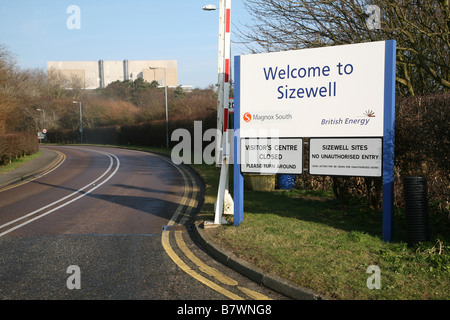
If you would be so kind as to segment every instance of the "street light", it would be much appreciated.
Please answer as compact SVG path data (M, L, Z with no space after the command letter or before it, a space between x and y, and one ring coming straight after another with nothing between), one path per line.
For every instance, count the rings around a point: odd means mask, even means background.
M80 143L84 142L83 141L83 134L82 117L82 106L81 102L75 101L72 102L75 104L79 103L80 115L80 125L79 129L80 133Z
M217 9L216 6L212 4L207 4L209 5L204 6L202 9L206 11L213 11Z
M164 67L150 67L148 68L152 70L159 69L164 69L164 78L165 96L165 102L166 120L166 147L168 150L169 146L169 142L168 123L168 110L167 95L167 91L166 72L166 68Z
M46 127L46 123L45 110L43 109L35 109L38 111L42 111L43 113L43 127L44 127L43 129L47 128Z

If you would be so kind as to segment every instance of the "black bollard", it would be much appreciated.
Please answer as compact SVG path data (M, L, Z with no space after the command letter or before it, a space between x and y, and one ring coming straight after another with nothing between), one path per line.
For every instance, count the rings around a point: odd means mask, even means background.
M430 235L428 213L427 188L427 183L425 177L412 176L403 178L404 186L404 190L406 218L407 244L413 245L423 241L430 241Z

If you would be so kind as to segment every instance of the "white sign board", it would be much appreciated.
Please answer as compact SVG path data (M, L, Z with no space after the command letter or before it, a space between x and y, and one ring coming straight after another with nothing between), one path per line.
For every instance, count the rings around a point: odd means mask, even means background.
M302 156L303 152L303 140L298 138L267 139L263 138L247 138L241 140L241 171L247 173L274 174L301 174L303 170Z
M382 177L382 138L310 138L309 173L315 175L359 176L372 177Z
M278 137L378 137L383 136L385 62L385 41L367 43L259 54L241 56L240 85L240 137L261 137L260 132L272 127L278 131Z

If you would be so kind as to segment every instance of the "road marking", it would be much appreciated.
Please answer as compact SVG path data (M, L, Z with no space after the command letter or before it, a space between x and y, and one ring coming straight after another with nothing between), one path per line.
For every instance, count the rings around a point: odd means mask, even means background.
M188 175L190 180L192 183L192 193L191 200L182 219L181 218L180 224L182 224L184 225L189 217L191 216L191 212L193 208L194 208L198 205L198 201L196 200L198 189L198 187L195 181L195 180L190 173L191 172L187 172Z
M162 231L162 244L164 249L175 264L192 277L216 291L233 300L244 300L243 298L218 285L210 280L202 276L187 265L174 251L170 244L169 237L170 231ZM184 183L184 193L179 205L174 214L168 223L169 226L174 225L186 204L188 200L187 194L189 189L188 180L184 171L166 159L157 155L155 155L159 158L174 166L182 175ZM185 246L183 246L184 252L189 257L193 259L198 263L200 260ZM211 267L205 268L206 264L202 263L205 270L212 272ZM179 247L181 242L178 239L177 243ZM226 276L224 274L223 277L218 277L224 280ZM189 213L192 209L191 205L189 205ZM192 182L193 180L192 175L190 177ZM181 220L185 220L183 215ZM216 271L215 275L220 272ZM199 269L203 271L202 268Z
M255 300L272 300L272 299L260 293L250 289L244 287L238 286L238 289L242 291L244 293L251 298Z
M110 171L114 163L113 156L117 162L115 170L105 180L94 187L75 198L62 204L57 207L26 221L7 230L1 233L0 232L0 237L1 237L17 229L26 225L51 213L76 201L87 195L101 186L112 178L117 172L120 166L120 161L115 155L97 151L94 151L106 155L110 158L110 164L108 168L100 177L74 192L54 202L34 211L0 226L0 230L1 229L14 223L32 216L71 197L75 195L80 193L87 188L90 187L100 180Z
M35 180L44 176L50 173L56 169L65 161L66 157L66 155L61 152L55 150L51 150L54 152L58 154L60 159L56 162L55 166L37 175L32 178L28 178L28 179L19 183L14 184L10 186L5 187L1 189L0 188L0 192L3 192L20 186Z
M185 173L177 167L176 167L181 174L182 174L184 183L184 193L181 201L174 214L168 223L169 227L170 225L174 225L179 216L187 202L189 198L187 197L189 188L187 184L187 181ZM168 161L164 159L164 160L168 162Z
M176 264L179 267L185 272L197 280L211 288L229 298L233 300L243 300L243 298L239 296L220 286L199 274L193 270L183 261L179 257L174 251L171 246L169 240L169 235L170 231L163 231L162 236L162 244L164 249L169 256Z
M178 246L185 255L195 264L199 267L201 271L215 278L221 282L227 285L233 286L237 286L238 282L236 280L232 279L220 272L218 270L207 265L193 254L188 248L185 243L182 237L182 231L175 231L175 236L176 242Z
M236 287L250 298L260 300L272 300L268 297L250 289L238 286L238 281L230 278L214 268L207 265L197 257L194 254L186 245L182 237L182 231L174 231L177 246L186 256L190 260L199 267L199 270L227 285ZM196 199L198 188L194 179L188 170L184 170L174 164L161 156L154 155L174 166L182 175L184 182L184 193L181 201L174 214L168 224L170 226L175 224L181 214L180 225L184 225L189 217L192 210L198 203ZM174 251L170 244L169 237L170 231L163 231L162 236L162 244L164 249L169 256L181 269L194 278L218 292L234 300L245 300L238 295L233 293L219 285L202 276L187 265ZM192 194L188 206L183 214L182 209L186 206L188 190L192 190ZM189 185L188 181L192 182L192 189Z

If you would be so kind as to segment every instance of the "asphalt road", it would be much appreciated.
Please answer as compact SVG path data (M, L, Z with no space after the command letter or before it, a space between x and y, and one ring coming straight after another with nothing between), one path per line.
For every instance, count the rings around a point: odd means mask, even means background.
M188 168L173 165L167 158L149 153L124 149L77 146L58 147L52 146L47 148L58 153L61 159L58 166L44 175L12 188L0 190L0 299L142 299L165 300L266 299L284 299L280 295L251 281L214 260L196 244L189 231L190 220L201 200L201 183Z

